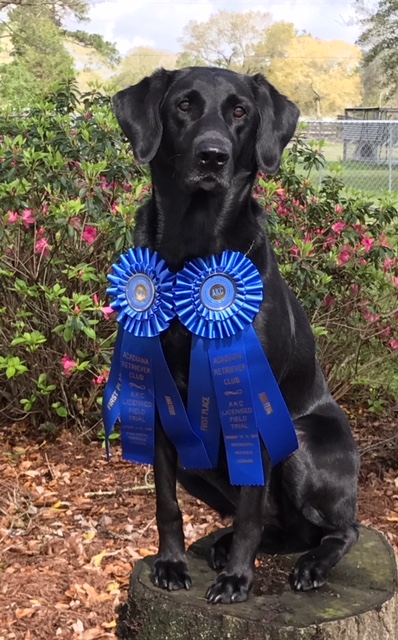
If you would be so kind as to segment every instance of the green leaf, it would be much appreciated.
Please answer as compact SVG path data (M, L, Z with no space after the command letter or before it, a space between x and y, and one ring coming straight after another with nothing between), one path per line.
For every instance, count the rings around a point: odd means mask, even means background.
M94 340L96 340L96 334L95 330L90 327L87 327L87 326L83 328L83 332L90 338Z

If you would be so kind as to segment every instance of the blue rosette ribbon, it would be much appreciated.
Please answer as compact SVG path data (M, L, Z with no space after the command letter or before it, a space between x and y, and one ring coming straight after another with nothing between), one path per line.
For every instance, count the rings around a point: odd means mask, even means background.
M119 327L108 381L104 391L103 406L103 418L105 429L107 453L109 459L109 438L118 419L121 424L121 438L123 458L130 461L147 464L154 464L155 426L155 410L157 409L161 422L166 434L176 448L183 468L208 468L212 466L203 443L191 428L183 402L168 367L158 335L166 329L175 315L173 289L175 277L167 268L165 263L157 253L145 248L135 248L120 256L119 262L113 265L113 273L107 276L112 284L107 291L113 298L111 305L118 313Z
M288 410L270 365L252 324L263 300L264 286L258 270L248 258L237 252L225 251L220 255L191 261L177 274L174 295L175 310L180 320L193 335L192 340L187 413L193 429L203 440L213 465L217 465L221 432L224 440L231 483L235 485L263 485L265 481L259 433L273 465L288 457L298 446L295 430Z

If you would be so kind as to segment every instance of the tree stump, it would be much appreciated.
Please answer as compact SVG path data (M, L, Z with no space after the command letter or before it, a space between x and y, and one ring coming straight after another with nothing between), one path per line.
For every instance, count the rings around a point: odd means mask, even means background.
M118 626L118 637L122 640L336 640L398 640L398 619L397 566L394 551L383 535L371 529L361 528L359 542L331 573L328 583L321 589L305 593L292 591L288 580L297 555L262 556L262 566L256 569L255 582L247 602L228 605L209 605L203 596L216 575L208 565L209 550L219 532L203 539L190 548L188 558L193 585L190 591L167 592L153 586L150 579L153 558L147 558L137 564L131 577L128 601L121 608Z

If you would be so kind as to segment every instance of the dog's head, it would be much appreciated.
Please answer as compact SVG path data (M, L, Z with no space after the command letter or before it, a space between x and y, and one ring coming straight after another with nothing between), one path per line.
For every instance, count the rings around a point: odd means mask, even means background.
M240 171L251 173L258 168L273 176L280 166L282 152L294 133L299 113L298 108L277 90L260 74L249 76L222 69L193 67L176 71L160 70L131 87L117 93L113 99L116 116L123 131L131 143L137 162L147 163L159 157L173 167L173 174L188 191L220 189L228 189L234 176Z

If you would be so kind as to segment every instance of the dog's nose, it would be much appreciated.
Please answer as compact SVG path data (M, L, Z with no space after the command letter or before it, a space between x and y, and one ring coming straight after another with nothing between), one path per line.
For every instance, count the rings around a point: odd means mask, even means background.
M230 158L230 153L228 148L223 144L204 141L197 146L196 155L199 165L204 168L213 169L218 169L223 167L227 163Z

